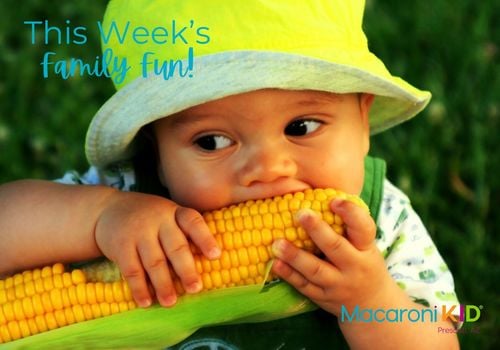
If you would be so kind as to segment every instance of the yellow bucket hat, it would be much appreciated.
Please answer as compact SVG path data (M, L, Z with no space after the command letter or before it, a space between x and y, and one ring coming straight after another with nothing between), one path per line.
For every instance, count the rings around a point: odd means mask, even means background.
M101 28L103 55L110 64L115 63L109 70L117 91L95 115L87 132L86 147L87 158L92 165L103 166L127 158L133 152L132 141L142 126L195 105L227 96L265 88L297 90L307 89L339 93L364 92L376 95L370 114L371 133L375 134L413 117L428 104L431 94L414 87L397 77L392 76L381 61L369 51L362 25L364 0L309 0L305 1L267 0L191 0L187 1L169 0L112 0L108 5ZM117 69L124 62L127 69Z

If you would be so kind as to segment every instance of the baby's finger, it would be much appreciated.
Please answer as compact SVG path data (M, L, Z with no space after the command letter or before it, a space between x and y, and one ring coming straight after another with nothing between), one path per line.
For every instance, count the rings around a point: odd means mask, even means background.
M355 257L356 250L345 238L338 234L315 212L309 209L302 209L297 212L297 220L317 246L330 262L340 269L350 266L355 263L356 255Z
M276 259L273 264L272 270L277 276L281 278L287 282L300 292L300 293L313 300L322 299L324 289L312 283L306 278L301 274L295 270L282 260Z
M121 254L119 258L115 261L119 267L123 277L129 286L132 295L137 304L141 307L150 307L152 300L148 287L145 274L137 252L134 250L133 252Z
M313 255L303 250L298 248L283 238L274 242L272 246L273 254L307 279L306 283L312 283L321 287L333 284L339 273L335 267ZM295 277L294 283L300 284L296 275Z
M193 256L187 239L174 222L172 225L166 225L161 227L159 237L165 253L177 276L179 277L184 288L189 293L196 293L202 289L202 285L201 278L196 269Z
M155 242L141 242L138 247L138 252L140 256L143 266L147 272L152 285L156 293L156 297L161 305L169 307L175 304L177 299L175 290L172 281L165 256L159 244L156 240Z
M215 259L219 257L221 252L213 235L209 229L200 213L193 209L182 207L178 207L175 213L175 216L177 223L182 231L187 235L202 252L208 259Z
M367 250L373 247L376 231L376 226L368 211L352 202L347 200L335 200L330 203L331 209L342 218L347 229L347 238L352 244L355 247L359 250Z

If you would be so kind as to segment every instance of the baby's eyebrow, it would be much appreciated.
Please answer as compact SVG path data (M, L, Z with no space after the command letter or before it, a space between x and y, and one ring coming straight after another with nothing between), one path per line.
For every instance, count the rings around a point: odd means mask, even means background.
M170 125L175 128L194 124L201 121L208 116L203 115L191 114L181 112L172 116L168 117L171 118Z
M297 100L297 105L304 106L312 106L329 104L333 103L337 103L342 99L340 95L336 94L326 93L318 93L313 96L309 96L305 98L298 101Z

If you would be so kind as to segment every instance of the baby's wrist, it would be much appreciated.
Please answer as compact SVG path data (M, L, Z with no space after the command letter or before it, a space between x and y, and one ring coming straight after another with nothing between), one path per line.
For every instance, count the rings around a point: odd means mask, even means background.
M397 307L403 307L411 305L412 301L408 296L396 283L388 274L387 275L383 283L377 284L375 293L373 293L371 297L362 299L363 301L355 305L351 305L351 308L358 307L361 309L369 309L373 310L378 309L387 309Z

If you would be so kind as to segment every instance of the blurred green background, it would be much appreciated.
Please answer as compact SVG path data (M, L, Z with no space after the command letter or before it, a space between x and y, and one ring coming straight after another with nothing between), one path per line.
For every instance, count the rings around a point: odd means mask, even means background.
M468 0L422 0L418 1L368 0L365 18L365 27L371 48L386 64L393 74L403 77L418 87L430 90L433 94L432 102L420 116L399 127L372 138L372 153L388 160L389 177L409 195L455 276L457 291L463 304L483 305L481 318L473 325L478 327L478 334L459 334L463 349L486 349L498 347L500 299L497 290L500 279L498 234L499 230L500 181L499 132L500 106L500 2ZM68 79L43 79L39 63L44 51L55 51L60 58L78 57L91 62L100 53L97 33L92 31L104 11L106 1L71 1L25 0L1 0L0 5L0 183L22 178L52 179L61 176L68 168L83 171L87 168L83 147L86 128L93 115L114 91L111 83L106 79L85 76ZM30 44L30 27L22 21L46 19L52 24L64 28L66 19L74 26L83 25L89 27L89 43L82 45Z

